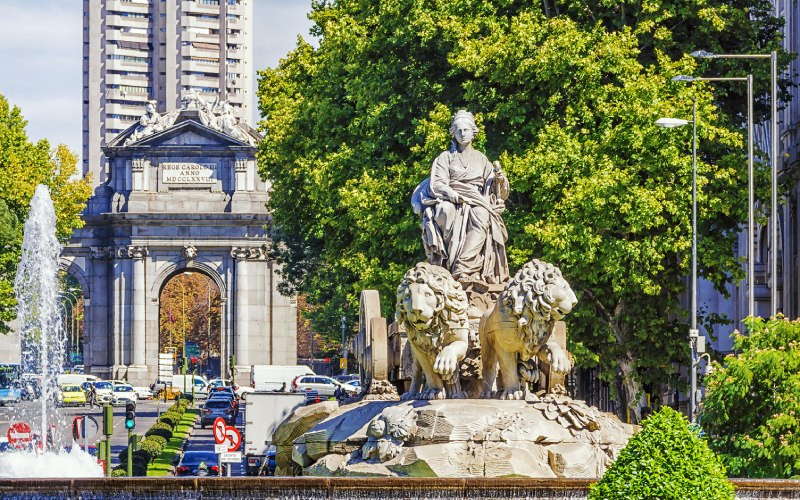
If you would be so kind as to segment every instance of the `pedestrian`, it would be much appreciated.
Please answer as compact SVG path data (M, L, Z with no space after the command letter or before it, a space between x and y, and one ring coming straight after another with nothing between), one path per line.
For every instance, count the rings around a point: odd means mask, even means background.
M96 393L95 388L93 384L90 384L90 388L88 397L90 406L90 409L94 409L93 408L96 403Z

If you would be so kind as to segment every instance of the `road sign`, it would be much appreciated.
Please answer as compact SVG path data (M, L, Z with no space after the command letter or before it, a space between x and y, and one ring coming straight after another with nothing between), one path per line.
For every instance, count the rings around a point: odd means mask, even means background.
M228 443L228 452L233 452L237 450L241 445L242 437L238 430L234 427L226 427L225 432L225 436Z
M215 444L215 454L219 454L226 453L228 450L228 445L224 443L222 444Z
M99 425L96 419L91 416L88 415L84 416L78 416L73 419L73 438L76 440L95 437L99 430Z
M242 452L227 452L220 454L220 463L240 463L242 460Z
M33 435L30 427L27 423L19 422L11 425L7 433L8 442L15 445L23 445L31 443L33 439Z
M224 419L220 417L215 419L213 426L213 433L216 444L224 444L226 441L226 424Z
M345 370L347 369L347 358L342 357L339 361L340 367L340 369Z

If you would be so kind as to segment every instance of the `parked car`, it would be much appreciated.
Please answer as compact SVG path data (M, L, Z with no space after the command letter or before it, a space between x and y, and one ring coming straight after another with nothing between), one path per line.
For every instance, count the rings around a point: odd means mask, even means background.
M123 406L130 402L136 403L137 399L136 393L131 385L127 384L117 384L113 385L112 394L113 394L112 405L116 405Z
M340 375L333 377L336 380L342 383L347 383L351 381L359 381L361 377L357 374L346 374L344 375Z
M112 389L103 389L108 382L102 382L99 390L97 386L98 382L87 381L81 384L81 386L87 398L87 402L100 406L107 404L111 404L113 399ZM94 388L94 396L92 396L92 388Z
M345 385L350 385L360 390L361 388L361 384L360 380L356 379L354 380L352 380L345 382Z
M325 396L334 396L337 389L342 388L349 394L359 393L359 389L349 385L344 384L330 377L317 375L311 376L305 375L295 378L292 384L292 388L294 392L315 391L319 394Z
M113 403L113 383L106 381L95 381L90 383L94 384L93 385L95 390L95 401L94 403L99 405L107 403L109 404Z
M224 419L228 425L233 425L235 421L234 410L229 399L225 398L213 398L206 401L201 410L201 428L205 428L208 425L212 425L215 419L220 417Z
M8 403L19 403L22 398L22 391L18 384L13 383L6 386L0 386L0 406L3 406Z
M142 400L151 399L153 395L150 389L146 387L137 386L133 386L133 389L137 396L137 399Z
M86 395L81 387L75 384L63 384L60 388L60 394L59 401L62 406L86 406L87 402Z
M208 475L214 476L218 475L217 456L213 451L186 451L176 469L176 476L196 476L201 463L205 464L208 471Z

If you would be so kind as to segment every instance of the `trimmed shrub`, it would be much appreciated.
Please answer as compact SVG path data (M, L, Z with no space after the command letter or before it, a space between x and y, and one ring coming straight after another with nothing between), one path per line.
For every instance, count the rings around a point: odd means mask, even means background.
M157 425L161 423L168 426L170 431L174 429L174 428L182 417L173 412L166 412L160 416Z
M168 424L164 423L162 424L155 424L151 429L146 432L146 437L150 438L157 437L161 439L165 442L172 438L173 434L171 428ZM161 425L169 428L160 427L156 428L156 425Z
M708 447L705 441L699 437L698 431L690 428L690 423L686 418L669 407L664 407L644 421L642 430L632 437L615 462L599 482L591 488L589 500L620 499L641 500L658 498L664 500L732 500L734 496L734 486L726 480L726 470L720 459Z
M158 443L153 441L147 438L140 442L140 448L137 452L145 452L149 454L148 461L158 456L164 448Z
M166 446L169 440L159 435L154 434L149 436L148 435L148 439L159 444L162 448L162 452Z
M117 466L112 469L111 473L111 477L127 477L127 468L122 468L119 466Z

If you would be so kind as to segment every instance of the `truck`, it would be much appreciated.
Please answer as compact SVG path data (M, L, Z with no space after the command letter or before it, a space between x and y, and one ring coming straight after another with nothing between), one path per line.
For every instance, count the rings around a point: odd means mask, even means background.
M314 375L313 371L310 367L302 365L251 365L250 380L250 387L256 391L290 391L292 382L297 377L303 375Z
M293 413L295 409L304 404L306 395L301 393L271 392L252 392L247 395L245 409L244 448L247 463L246 472L248 476L257 475L259 470L267 458L267 454L272 444L274 432L284 419Z

